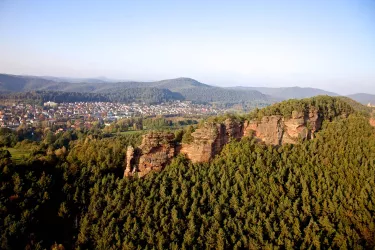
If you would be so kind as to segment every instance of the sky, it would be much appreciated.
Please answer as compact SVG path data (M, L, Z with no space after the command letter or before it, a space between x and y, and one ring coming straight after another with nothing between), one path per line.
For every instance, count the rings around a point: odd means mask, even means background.
M73 77L106 77L112 79L148 81L184 77L190 77L208 84L220 86L266 86L270 87L291 86L314 87L345 94L364 92L375 94L375 0L298 0L197 1L192 0L154 1L114 1L24 0L0 0L0 73Z

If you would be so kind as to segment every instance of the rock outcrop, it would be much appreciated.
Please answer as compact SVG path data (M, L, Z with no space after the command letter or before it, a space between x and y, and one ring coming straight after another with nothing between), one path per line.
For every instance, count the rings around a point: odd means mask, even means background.
M244 135L247 136L253 136L268 144L271 144L276 145L281 144L282 140L283 132L283 127L282 118L283 117L279 116L274 115L276 116L267 116L263 117L261 121L246 121L244 125L245 127L245 131Z
M134 148L132 146L128 146L126 154L126 167L124 173L124 177L128 177L133 175L136 169L137 168L132 167L134 162Z
M266 144L279 145L287 143L297 143L299 139L307 139L314 138L315 132L321 128L322 120L317 111L311 110L305 113L293 112L291 118L287 119L281 116L276 115L270 116L265 116L259 121L248 121L242 122L231 119L228 119L220 123L209 122L194 131L191 135L192 138L191 142L178 145L174 142L174 134L167 132L152 132L143 136L142 144L138 148L128 147L126 155L126 166L124 176L129 177L134 176L143 177L151 171L161 171L172 159L176 155L180 153L183 154L194 163L203 162L208 162L221 151L224 146L232 140L238 140L245 136L253 136Z
M291 119L285 119L284 117L277 115L269 116L265 116L259 121L246 121L244 125L244 135L249 136L251 135L268 144L279 145L287 143L293 144L298 142L298 139L309 139L314 138L314 133L321 128L322 124L322 119L319 115L317 111L311 110L307 113L304 113L293 111Z
M237 122L231 119L227 119L224 123L207 123L203 125L203 127L199 128L194 132L192 133L193 141L187 144L183 144L180 152L193 162L207 162L213 158L217 154L222 150L223 146L229 142L233 139L240 139L243 135L243 123Z
M128 177L137 175L139 177L143 177L151 171L161 171L170 161L175 155L174 133L165 132L152 132L148 134L143 135L142 144L135 150L128 146L126 162L126 167L124 175Z

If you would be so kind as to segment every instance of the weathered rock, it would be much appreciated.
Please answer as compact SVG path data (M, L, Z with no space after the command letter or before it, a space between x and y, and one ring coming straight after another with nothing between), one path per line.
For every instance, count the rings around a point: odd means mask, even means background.
M245 130L244 135L249 136L251 135L268 144L279 145L287 143L293 144L298 142L298 139L309 139L314 138L315 132L321 128L322 122L322 118L319 116L317 111L311 110L307 113L301 113L294 110L290 119L285 119L284 117L276 115L272 116L267 116L263 117L261 121L254 121L246 122L244 130Z
M314 109L315 110L310 110L309 115L309 117L306 123L307 123L307 127L310 131L310 137L307 139L313 139L315 136L315 132L316 132L321 129L323 120L323 118L319 116L319 115L318 111Z
M134 157L134 148L132 146L128 146L126 154L126 168L124 173L124 177L127 177L132 175L132 165ZM136 169L134 168L133 168L134 171Z
M188 144L183 144L180 152L193 162L207 162L213 158L217 154L222 150L223 146L229 142L233 139L240 139L243 135L243 124L228 118L224 123L207 123L192 133L193 141Z
M261 121L250 121L240 122L232 119L228 119L221 123L206 123L191 134L193 140L189 143L184 143L178 146L174 142L174 134L166 132L152 132L143 136L142 144L137 148L128 147L126 158L126 168L123 176L127 177L137 175L141 178L151 171L160 171L170 162L173 157L179 153L183 154L194 163L201 162L208 162L221 151L224 146L232 140L238 140L245 136L252 136L268 144L279 145L287 143L297 143L299 138L304 139L309 139L314 137L314 133L321 128L322 120L317 111L310 109L307 113L293 112L291 118L287 119L279 115L267 116L263 117Z
M136 173L139 177L143 177L151 171L161 171L170 161L175 155L174 134L167 132L152 132L143 136L142 143L135 151L133 149L133 158L132 155L132 150L128 147L129 157L127 153L127 164L124 176L134 176Z
M276 116L264 116L260 122L255 121L251 121L245 124L245 136L249 136L252 135L268 144L272 144L274 145L281 144L281 140L283 135L283 130L282 117L278 116L274 115Z
M285 120L283 118L284 126L284 131L282 141L278 144L289 143L295 143L298 138L306 139L308 137L309 133L306 122L305 121L305 117L303 113L295 112L293 112L292 117L291 119Z

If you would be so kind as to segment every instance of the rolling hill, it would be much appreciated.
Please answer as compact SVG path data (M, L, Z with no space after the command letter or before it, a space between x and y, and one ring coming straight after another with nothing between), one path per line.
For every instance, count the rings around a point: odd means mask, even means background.
M89 78L83 79L55 77L23 76L4 74L0 74L0 92L5 93L13 93L38 91L68 92L73 94L75 100L81 95L75 94L80 92L83 100L93 100L99 96L103 100L119 101L124 102L136 101L157 102L173 100L187 100L197 102L211 102L227 104L248 103L264 105L288 99L301 99L321 95L338 96L338 94L320 89L314 88L290 87L273 88L267 87L229 87L225 88L208 85L190 78L179 78L146 82L130 81L114 82L105 78L97 79ZM375 95L362 93L347 96L350 98L365 105L369 103L375 104ZM43 92L43 96L47 95Z
M246 91L253 91L255 90L267 95L271 96L279 100L296 99L308 98L311 97L321 95L338 96L338 94L320 89L314 88L292 87L282 87L278 88L262 87L243 87L239 86L239 87L228 88L231 89Z
M167 99L181 99L199 102L241 103L246 102L260 103L267 104L271 102L271 98L255 90L245 91L232 89L230 90L224 88L216 87L201 83L191 78L180 78L149 82L138 82L134 81L120 82L94 82L96 81L78 83L76 82L60 82L53 80L40 77L0 74L0 91L4 93L38 91L57 91L68 92L91 93L118 95L122 102L125 99L120 97L122 93L132 92L132 100L147 100L152 95L141 93L145 91L149 93L157 93L161 96L172 97ZM161 93L155 89L161 90ZM164 100L167 98L161 98Z
M375 95L363 93L360 93L356 94L348 95L348 97L352 99L365 105L369 104L367 103L372 103L370 104L375 105Z

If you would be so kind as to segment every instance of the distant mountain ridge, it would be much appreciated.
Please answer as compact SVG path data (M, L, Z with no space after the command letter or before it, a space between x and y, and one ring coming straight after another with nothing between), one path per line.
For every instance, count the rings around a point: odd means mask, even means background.
M155 81L148 81L144 82L138 81L116 81L105 78L76 78L44 76L26 76L20 75L0 74L0 92L7 93L27 92L36 91L54 91L99 94L110 94L112 100L118 100L125 101L150 99L154 101L182 100L186 100L198 102L211 102L228 104L245 103L251 103L261 106L289 99L298 99L307 98L320 95L339 96L337 93L331 92L316 88L290 87L273 88L267 87L218 87L205 84L193 79L185 77ZM348 97L363 104L371 103L375 105L375 95L367 94L359 94L349 95ZM152 98L153 94L158 98Z
M111 96L118 96L118 100L125 101L137 100L142 101L147 101L150 94L145 95L141 92L155 93L159 96L167 97L159 100L161 101L179 99L200 102L236 103L249 102L262 106L270 103L269 97L255 90L246 92L235 90L230 90L223 88L211 86L200 82L190 78L180 78L149 82L138 82L134 81L122 82L84 82L80 83L68 82L60 82L53 80L40 77L0 74L0 91L7 93L21 92L40 91L54 91L103 94L111 94ZM126 94L127 98L122 98L121 94ZM161 93L157 89L163 91ZM132 89L135 91L130 91Z
M359 93L346 96L361 103L365 105L369 104L375 105L375 95L371 94L363 93Z
M116 82L97 79L86 78L84 79L79 79L56 77L24 76L4 74L0 74L0 91L11 92L22 92L38 90L50 90L70 92L94 92L101 93L99 92L115 91L119 89L138 88L153 88L168 89L172 91L179 91L183 89L200 88L215 88L215 87L202 83L190 78L180 78L149 82L133 81L116 81Z
M237 87L233 87L229 89L248 90L255 90L267 95L283 100L288 99L299 99L306 98L314 96L323 95L336 96L340 96L336 93L327 91L321 89L306 87L297 87L299 86L291 87L282 87L278 88L264 87L244 87L241 86Z

